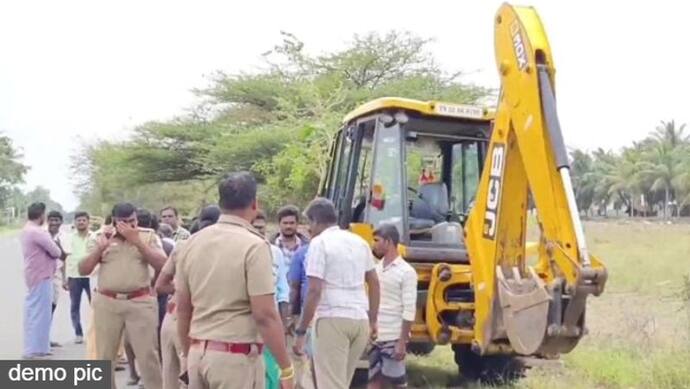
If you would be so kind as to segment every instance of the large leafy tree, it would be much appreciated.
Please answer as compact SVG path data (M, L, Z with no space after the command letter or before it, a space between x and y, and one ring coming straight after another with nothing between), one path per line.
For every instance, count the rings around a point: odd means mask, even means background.
M303 204L315 195L328 161L327 149L342 117L359 104L376 97L391 96L469 103L485 103L493 94L491 90L462 82L462 73L448 74L442 71L427 50L429 40L404 32L355 36L343 50L317 55L309 53L304 43L291 34L283 33L281 42L264 54L264 66L253 72L228 73L220 71L214 74L208 87L196 90L203 103L193 108L189 115L169 121L144 123L136 128L126 142L103 141L88 145L74 159L75 180L84 208L104 214L114 202L126 199L153 209L172 202L189 214L215 198L215 185L225 172L236 170L251 170L261 180L261 200L269 211L286 202ZM606 216L608 208L623 209L629 216L662 214L667 218L690 210L690 137L682 126L672 120L661 122L647 137L616 153L601 148L589 153L579 150L571 152L573 180L577 202L581 210Z
M36 202L43 202L46 206L47 210L52 210L62 212L64 211L62 205L52 199L50 192L47 188L41 186L37 186L32 190L24 194L25 201L27 205Z
M15 186L23 181L24 176L28 169L21 161L22 156L9 137L0 134L0 207L5 208L13 192Z
M429 40L404 32L356 36L343 50L317 55L306 52L304 43L291 34L284 33L282 42L264 54L265 64L259 72L232 74L217 71L208 88L195 90L204 102L186 117L166 122L146 123L135 129L127 142L102 142L84 148L84 152L75 158L75 169L80 169L80 193L86 207L101 208L123 196L132 196L132 188L154 186L161 182L181 190L203 182L207 185L201 193L210 198L215 182L226 172L234 170L249 170L254 172L262 182L261 197L268 210L286 202L304 203L314 196L327 163L327 149L342 117L357 105L373 98L394 95L425 100L436 99L467 103L479 102L492 94L490 90L461 82L461 73L447 74L441 70L427 50ZM191 211L198 204L187 204Z

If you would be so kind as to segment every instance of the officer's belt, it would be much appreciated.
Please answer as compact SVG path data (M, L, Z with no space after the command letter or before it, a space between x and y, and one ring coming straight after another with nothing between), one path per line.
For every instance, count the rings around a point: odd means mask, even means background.
M128 300L147 295L152 295L150 287L146 287L132 291L123 293L104 290L98 289L97 292L107 297L120 300Z
M248 355L252 354L257 355L263 352L263 344L259 343L231 343L207 340L191 339L191 346L199 346L206 350Z

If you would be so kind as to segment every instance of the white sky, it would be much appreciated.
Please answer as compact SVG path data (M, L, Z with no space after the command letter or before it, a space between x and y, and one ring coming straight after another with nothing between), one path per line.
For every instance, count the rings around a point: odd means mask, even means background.
M5 1L0 4L0 130L9 135L24 151L24 161L31 166L26 187L47 186L55 198L69 210L77 205L68 168L69 158L79 144L77 137L89 139L121 137L132 127L147 120L164 119L181 113L195 102L190 89L206 85L205 76L216 70L234 71L256 67L260 54L279 42L281 30L292 32L305 42L309 51L322 52L339 48L355 33L401 29L436 39L431 50L445 69L472 71L467 80L498 88L493 49L493 17L502 1L489 0L420 2L355 0L333 2L285 1L110 1ZM690 84L687 19L683 2L580 1L574 2L532 0L546 26L557 67L557 96L564 135L568 146L618 148L644 136L661 120L690 121L688 95Z

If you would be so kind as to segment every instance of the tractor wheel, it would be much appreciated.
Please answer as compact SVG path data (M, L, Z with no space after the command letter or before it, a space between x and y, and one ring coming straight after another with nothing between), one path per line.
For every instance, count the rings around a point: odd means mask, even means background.
M355 370L355 372L353 378L351 382L351 387L356 388L365 388L368 382L368 369L361 369L359 368Z
M419 356L425 356L431 353L435 349L435 344L430 342L412 342L407 345L407 352L414 355Z
M453 345L455 357L455 361L458 366L460 375L466 380L471 381L480 381L492 385L499 385L509 383L523 376L524 366L515 357L501 355L481 356L472 351L470 345L463 344Z

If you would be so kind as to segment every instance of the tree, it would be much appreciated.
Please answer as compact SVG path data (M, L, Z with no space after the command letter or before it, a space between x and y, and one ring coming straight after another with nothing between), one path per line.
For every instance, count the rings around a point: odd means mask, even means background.
M343 50L317 55L309 53L304 42L289 33L282 33L282 42L264 54L264 64L258 71L237 73L215 72L208 88L194 90L203 102L192 109L188 115L167 121L144 123L136 127L127 141L102 141L87 145L73 159L73 170L83 208L96 213L107 213L116 201L129 200L154 209L172 203L189 215L215 198L214 187L227 171L250 170L259 179L262 206L270 212L285 202L304 204L316 194L328 163L328 148L345 114L365 101L384 96L398 96L424 100L442 100L461 103L485 103L495 95L494 91L462 82L462 73L444 73L427 50L430 40L405 32L394 31L384 34L356 35ZM600 149L590 152L572 150L572 175L577 205L586 213L593 209L605 217L609 208L624 209L628 216L660 214L671 217L671 205L678 217L690 203L690 135L685 133L685 124L679 125L672 120L661 122L647 137L617 152Z
M21 183L25 174L28 170L27 166L20 162L22 156L14 146L12 140L8 137L0 134L0 206L4 209L15 185Z
M642 169L641 176L652 182L651 190L664 192L662 211L665 219L670 217L669 206L676 203L676 189L683 190L674 184L682 184L683 177L687 171L688 161L687 147L690 142L690 137L684 134L685 123L676 129L675 121L666 122L662 121L646 142L647 146L643 154ZM680 207L677 207L677 215L680 211Z
M41 186L38 186L25 194L26 201L26 205L37 202L43 202L46 206L47 210L53 210L61 212L64 212L63 207L57 202L52 199L50 193L48 189Z
M663 144L673 149L686 145L690 142L690 135L686 135L684 132L687 124L683 124L677 128L674 120L668 121L670 122L661 121L660 124L651 135L651 139L655 140L658 143Z
M678 203L676 216L680 216L682 212L690 202L690 156L690 147L685 145L683 153L684 157L679 163L679 167L681 172L675 177L672 183L677 196Z
M608 207L612 197L612 193L615 194L616 190L611 190L611 187L616 184L619 180L615 179L616 174L614 172L617 161L616 156L610 151L599 148L592 153L593 162L592 163L592 170L589 179L594 186L593 191L593 202L597 204L598 208L598 213L607 217Z
M286 201L303 204L315 195L327 164L329 144L344 115L358 105L373 98L394 95L425 100L435 99L474 104L491 95L492 90L460 82L461 73L444 74L427 50L429 40L404 32L390 32L386 34L373 33L355 37L344 49L321 55L307 54L304 43L291 34L283 33L283 41L264 55L265 65L259 72L231 74L216 72L208 88L195 90L204 102L193 110L192 115L166 122L146 123L136 128L129 141L121 142L101 142L85 148L83 153L75 158L75 169L84 167L80 194L85 202L94 207L113 201L117 196L130 195L131 189L159 183L167 183L177 188L191 185L197 181L213 182L230 170L248 170L254 172L262 183L261 196L264 206L270 211Z
M593 170L593 160L591 156L583 150L575 149L570 153L571 159L571 174L576 202L579 210L584 211L587 216L594 200L595 188L597 184Z
M664 121L642 141L633 142L632 146L623 148L618 154L600 149L594 151L591 155L591 164L587 153L577 150L572 153L573 161L572 165L574 186L580 207L586 207L589 194L593 186L593 202L605 211L612 203L616 209L621 206L626 207L629 216L641 215L645 216L657 209L668 219L674 212L677 217L690 202L690 137L684 134L685 124L677 127L673 120L668 122ZM672 205L676 212L669 210Z

